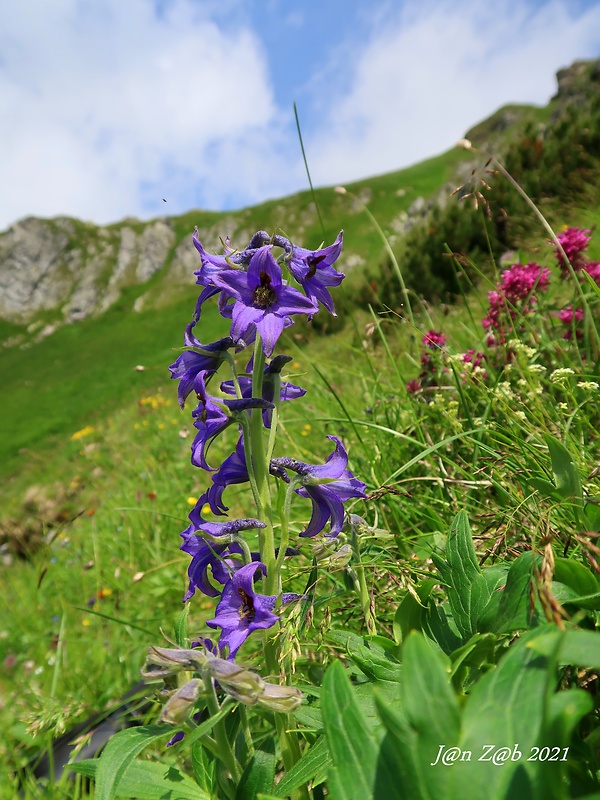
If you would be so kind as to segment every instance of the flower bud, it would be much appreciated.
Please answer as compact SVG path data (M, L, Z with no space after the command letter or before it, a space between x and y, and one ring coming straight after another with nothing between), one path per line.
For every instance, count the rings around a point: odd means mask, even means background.
M174 725L179 725L184 722L191 713L201 691L203 684L200 679L192 679L185 684L171 696L163 708L158 722L164 722Z
M258 704L263 707L275 712L286 713L291 713L297 709L301 704L303 700L303 694L297 687L265 683L262 693L258 699Z
M217 658L209 658L203 670L203 674L208 675L218 681L223 690L239 701L249 705L255 704L265 685L264 680L257 674L228 661Z
M336 547L337 543L336 539L330 539L318 543L313 549L313 555L320 567L344 568L350 561L352 556L352 548L350 544L344 544L340 547Z
M187 650L163 648L151 646L148 651L146 661L141 671L142 678L153 679L163 678L181 671L199 671L206 661L206 654L200 649Z

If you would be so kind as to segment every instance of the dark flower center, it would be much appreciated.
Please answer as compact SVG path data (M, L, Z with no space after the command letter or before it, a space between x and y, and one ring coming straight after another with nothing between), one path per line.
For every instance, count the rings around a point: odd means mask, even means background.
M276 301L277 297L275 290L271 286L271 277L264 271L260 271L260 284L254 291L253 300L256 305L262 308L267 308L273 304Z
M240 619L248 619L249 623L253 621L255 616L255 611L253 598L246 593L242 588L238 588L238 593L242 601L242 603L239 609L239 613Z
M318 267L319 263L325 259L324 254L319 256L315 256L307 258L307 263L309 267L308 271L305 278L311 278L315 276L317 267Z

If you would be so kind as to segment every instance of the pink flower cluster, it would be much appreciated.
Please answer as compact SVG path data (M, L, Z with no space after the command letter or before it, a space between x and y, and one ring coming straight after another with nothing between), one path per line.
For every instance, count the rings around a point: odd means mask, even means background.
M572 335L574 324L583 320L584 316L583 308L572 309L574 307L570 305L559 312L559 319L564 325L568 326L568 330L564 334L563 338L570 339ZM583 332L576 328L576 338L579 339L583 338Z
M515 359L515 350L507 343L514 337L519 337L524 330L521 319L537 310L537 294L548 290L552 271L534 262L525 264L516 263L501 272L500 279L488 294L489 306L486 315L482 320L482 326L486 332L485 344L490 350L482 351L470 349L460 356L464 367L459 373L462 383L484 381L489 377L487 368L501 367ZM413 394L428 389L433 390L448 384L443 374L449 372L446 348L447 338L442 332L429 329L422 338L421 371L417 379L410 380L406 386L408 392ZM584 283L584 270L600 287L600 261L588 261L585 253L591 238L591 231L572 227L564 230L557 238L580 281ZM552 311L549 316L559 319L564 327L563 339L583 340L584 309L571 303L558 312ZM569 267L561 251L556 246L554 252L564 278L569 272ZM426 394L423 399L428 401L432 395Z
M477 368L481 367L486 359L486 357L484 353L480 351L476 351L472 349L468 349L462 356L463 363L468 363L472 364L473 368Z
M594 261L588 261L585 255L585 251L591 238L591 231L573 227L569 227L558 235L557 238L561 245L575 272L580 273L585 269L597 284L600 284L600 262ZM568 267L562 254L557 246L554 251L557 260L562 272L564 278L568 275Z
M534 261L526 265L516 263L501 273L501 281L496 284L496 289L488 293L489 306L488 315L481 321L484 329L495 329L500 335L500 340L503 341L506 324L516 319L517 315L524 316L533 310L537 301L536 297L532 294L533 290L545 291L548 287L550 275L550 270L542 267ZM496 339L492 339L488 344L492 344Z
M422 343L427 347L434 350L441 348L445 345L447 341L446 337L442 332L438 332L432 329L425 334L422 339Z
M447 368L442 365L439 358L426 350L422 352L420 360L422 368L418 380L414 379L407 383L406 388L409 393L413 394L423 389L438 386L440 374L447 371ZM430 350L439 352L445 345L447 341L446 337L443 333L431 329L423 336L422 341L423 345Z
M564 252L575 271L580 271L583 267L585 259L583 254L589 243L591 236L590 230L586 230L575 227L570 227L558 234L557 238ZM560 249L556 247L554 252L558 262L564 274L568 273L568 268L563 255Z

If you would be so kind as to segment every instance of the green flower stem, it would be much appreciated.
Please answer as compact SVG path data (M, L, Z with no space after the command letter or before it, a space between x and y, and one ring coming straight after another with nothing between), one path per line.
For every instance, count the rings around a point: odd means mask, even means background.
M241 423L244 440L245 459L251 487L258 514L260 517L261 513L261 500L255 476L251 454L250 435L250 422L246 414L244 413Z
M241 722L241 727L248 752L248 759L252 758L255 752L254 742L253 742L251 730L249 725L246 707L242 702L239 707Z
M297 735L294 730L296 726L294 719L289 715L275 713L274 715L281 753L285 769L289 772L302 756ZM268 631L265 631L264 644L265 659L269 675L273 678L278 674L278 664L276 640L268 638ZM297 796L303 800L309 800L309 794L305 786Z
M280 573L283 562L285 558L286 552L289 542L289 522L291 510L291 503L294 489L297 482L293 480L287 485L282 512L280 516L281 524L281 531L279 547L279 551L276 562L275 569Z
M223 762L230 773L234 783L238 784L241 777L242 771L233 751L225 730L224 721L220 720L214 727L214 734L219 750L219 757ZM207 705L211 715L216 715L220 710L219 704L217 699L213 682L208 675L203 679L207 697Z
M360 545L357 533L352 525L351 540L351 544L356 564L355 568L350 573L354 580L357 591L359 595L361 606L367 629L368 634L375 635L377 632L375 619L372 612L371 598L367 584L364 568L362 564L360 552Z
M252 554L249 546L246 540L241 536L235 539L241 548L243 552L244 563L248 564L252 563Z
M267 595L279 594L281 590L280 579L275 567L275 547L269 479L269 468L264 445L264 430L262 418L262 409L256 408L251 411L249 430L249 437L250 447L246 448L250 455L249 469L253 472L256 483L258 496L258 511L259 517L267 526L259 531L259 545L261 561L265 564L266 574L263 582L264 590ZM252 387L252 397L262 398L263 378L265 360L262 348L262 339L257 333L254 352Z
M232 376L233 382L237 399L242 399L242 392L239 383L239 379L233 356L226 350L225 357L230 367Z
M273 402L275 407L272 411L271 425L271 429L270 429L266 455L267 465L269 465L273 454L276 438L278 423L279 411L281 392L281 374L276 372L272 377L274 388Z

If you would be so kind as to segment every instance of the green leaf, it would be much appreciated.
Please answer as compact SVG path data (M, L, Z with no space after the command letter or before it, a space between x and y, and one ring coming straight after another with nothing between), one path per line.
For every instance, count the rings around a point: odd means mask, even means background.
M352 686L340 661L336 661L327 669L323 684L322 710L327 740L333 763L333 768L330 772L329 789L332 800L368 800L372 797L380 745L380 741L366 725L363 716L355 699Z
M507 579L507 575L509 568L509 564L500 564L484 569L482 573L487 585L489 593L489 598L487 603L481 612L477 621L477 627L479 632L484 633L494 630L499 611L499 607L503 596L503 592Z
M600 669L600 637L597 632L578 630L567 630L562 632L556 631L539 636L527 642L527 647L539 654L550 656L557 652L557 657L560 663L595 669Z
M547 681L555 678L548 675L548 662L526 646L536 632L532 632L510 647L497 666L488 672L476 683L467 699L462 716L461 734L458 743L461 751L472 753L470 760L457 760L448 771L451 786L449 797L484 797L488 800L505 800L509 797L533 797L533 776L535 764L526 761L532 746L538 745L544 714ZM479 760L485 744L494 744L496 748L517 746L522 757L506 761L499 767Z
M465 645L453 652L450 657L452 664L451 675L458 688L462 682L458 677L461 673L465 673L466 668L470 666L479 666L484 663L489 663L490 659L493 655L497 641L497 637L493 634L475 634Z
M589 531L600 532L600 498L596 497L592 498L588 498L588 502L586 503L584 512L587 523L586 527Z
M592 291L600 297L600 287L588 272L584 268L581 272ZM595 800L592 798L586 798L586 800Z
M395 641L400 644L408 635L411 630L422 630L422 621L428 605L430 596L435 584L435 580L425 580L415 586L414 590L418 597L418 601L412 593L408 592L400 603L396 611L393 622L393 630Z
M429 608L424 620L423 627L423 631L431 640L437 644L444 653L449 654L455 651L462 643L447 604L445 603L439 605L432 603Z
M597 593L600 587L593 573L583 564L573 559L561 558L556 558L554 568L554 580L564 584L569 587L579 595L583 596L590 595Z
M153 726L141 726L128 729L116 733L108 742L100 758L96 776L96 783L95 796L96 800L109 800L116 796L116 790L129 765L138 754L151 743L173 734L173 729L155 725Z
M555 485L551 482L541 478L535 477L527 477L526 482L529 485L540 493L544 497L548 499L558 499L559 496L556 489Z
M402 686L402 709L410 729L414 735L412 749L419 786L424 787L424 797L443 798L446 791L446 776L439 771L431 769L431 751L436 751L441 743L452 745L459 739L460 715L458 701L450 683L448 660L434 651L422 635L412 632L404 645L403 656L404 671Z
M600 609L600 592L596 591L594 594L582 596L568 586L557 581L553 581L551 590L553 595L559 603L589 610L596 610Z
M257 749L244 770L236 791L235 800L256 800L258 794L270 793L273 789L276 761L274 750L274 743L272 739L269 746L268 740L261 749Z
M371 679L377 681L389 681L396 682L400 679L401 669L401 664L387 653L383 648L374 641L370 641L347 631L330 630L328 638L339 646L344 647L349 658ZM394 643L390 644L395 647Z
M425 637L417 632L411 632L404 645L404 664L401 701L393 706L377 694L377 707L388 734L382 745L382 754L389 748L388 769L393 775L393 783L387 785L387 795L379 773L376 787L382 789L379 796L383 799L389 797L393 786L397 796L419 800L423 798L439 800L447 796L447 776L442 770L432 770L432 752L437 753L441 742L451 747L458 740L460 712L457 699L451 687L445 659L433 649Z
M490 600L490 588L480 569L474 547L467 515L464 510L457 514L452 524L446 545L445 560L434 554L433 561L440 574L445 585L454 621L461 635L467 639L477 632L478 620Z
M569 746L572 734L582 718L593 710L594 704L593 700L589 693L577 688L573 688L551 696L548 705L544 730L537 746L553 748L563 748ZM562 800L565 796L563 789L568 779L568 763L560 761L554 762L547 762L540 765L537 776L540 795L545 800Z
M93 779L95 776L98 764L98 759L92 758L94 759L86 759L67 765L69 770Z
M194 742L191 748L191 758L195 779L200 787L210 793L215 785L216 773L216 762L213 756L204 748L200 742Z
M174 766L151 762L132 761L128 765L126 770L120 779L116 792L110 796L117 798L127 798L151 800L212 800L211 796L205 792L193 781ZM91 759L70 765L70 769L92 778L96 777L99 771L100 761L95 759Z
M565 498L578 499L581 503L582 497L581 485L578 474L570 454L568 450L555 438L546 433L545 438L550 454L552 465L552 469L556 487L561 497Z
M311 781L318 783L325 779L327 773L333 762L330 755L326 738L322 735L307 751L288 773L280 781L274 790L277 797L282 798L286 797L297 789Z
M505 633L529 628L537 625L539 614L535 608L531 614L531 595L530 590L534 561L540 563L541 557L529 551L522 554L513 561L507 574L506 583L498 608L498 614L494 628L496 633Z
M320 706L315 705L303 705L293 713L294 718L302 725L306 728L315 731L322 731L324 727Z
M135 757L149 744L172 734L174 729L156 726L141 726L119 731L108 742L99 760L99 765L96 778L95 800L109 800L116 796L115 791L120 786L119 781ZM186 736L188 746L210 731L219 720L231 712L233 705L224 705L218 713L205 721Z
M178 646L183 648L187 647L188 641L188 620L190 607L190 603L186 603L183 609L177 617L174 625L175 639Z

